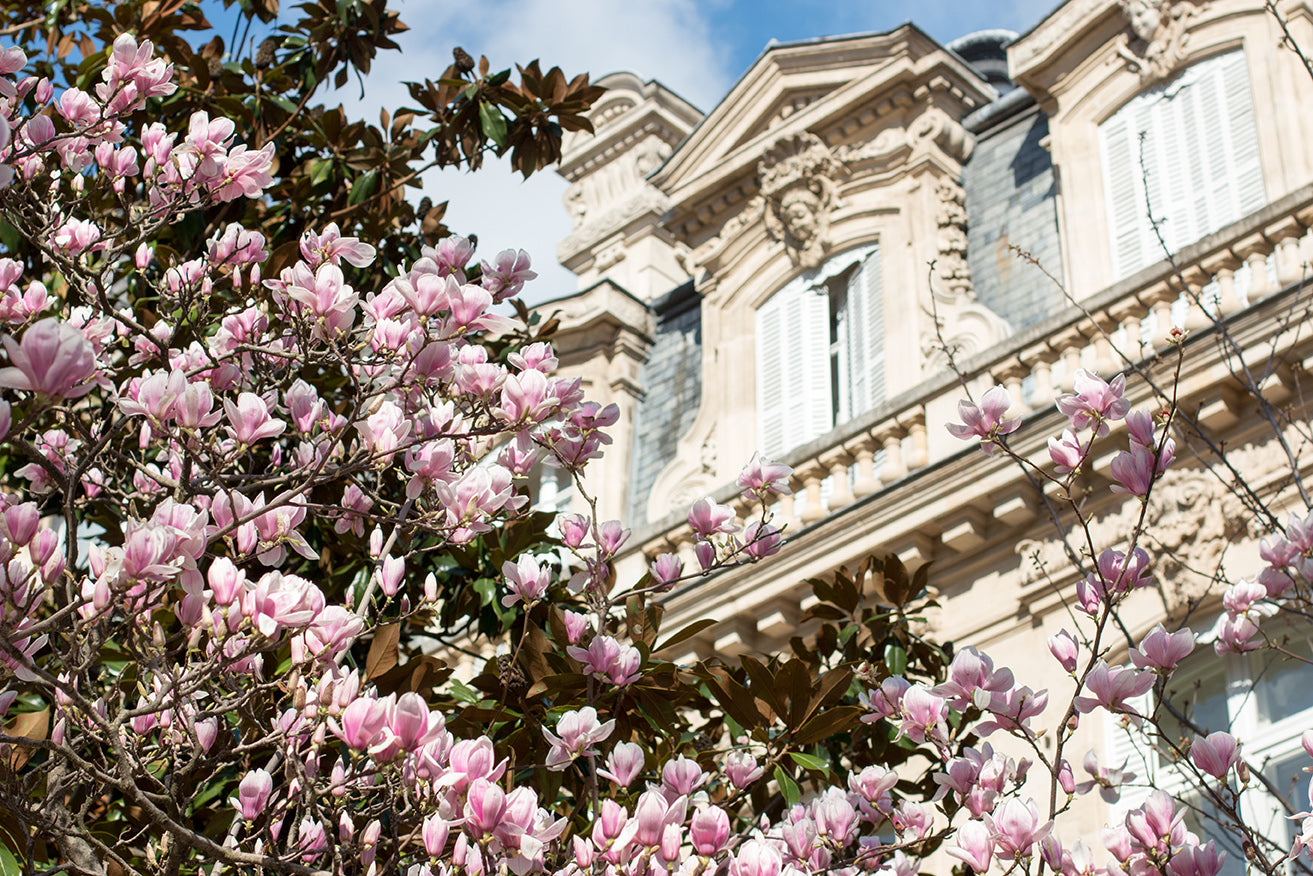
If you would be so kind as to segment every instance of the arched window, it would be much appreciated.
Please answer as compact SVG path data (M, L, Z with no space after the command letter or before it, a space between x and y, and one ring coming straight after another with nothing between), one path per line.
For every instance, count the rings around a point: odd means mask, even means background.
M757 401L760 446L766 456L777 456L803 444L874 407L884 398L883 302L878 248L872 247L838 256L816 271L807 272L775 293L756 313Z
M1197 63L1170 82L1136 96L1099 127L1115 278L1121 279L1166 257L1149 220L1150 208L1169 251L1174 252L1260 208L1265 201L1253 107L1244 53L1238 50Z

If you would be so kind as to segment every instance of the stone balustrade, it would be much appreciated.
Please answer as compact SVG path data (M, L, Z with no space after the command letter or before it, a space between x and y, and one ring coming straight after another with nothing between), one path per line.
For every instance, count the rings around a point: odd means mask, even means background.
M1307 187L1177 253L1174 267L1164 260L1010 338L1004 343L957 366L975 399L992 385L1006 386L1013 399L1010 418L1050 409L1058 394L1071 390L1075 371L1081 367L1109 376L1161 353L1174 343L1174 328L1196 334L1215 331L1215 321L1233 321L1265 298L1309 280L1309 263L1313 253L1313 188ZM965 396L963 385L950 373L935 376L868 413L795 450L780 460L793 467L792 496L781 497L771 510L776 525L786 526L791 538L933 464L961 453L967 446L947 433L945 424L957 418L957 401ZM1019 489L993 501L997 508L955 508L937 523L935 545L928 544L924 533L907 533L906 544L888 545L908 561L926 560L936 545L958 553L981 545L989 519L1019 524L1033 518L1032 498ZM687 569L696 569L692 535L684 518L675 514L634 534L629 555L649 558L673 549L683 555ZM1197 417L1207 425L1221 424L1235 413L1221 386L1214 397L1199 400ZM717 639L703 644L733 653L733 640L746 644L755 634L730 625L717 628ZM718 501L732 503L743 517L750 513L731 484L714 494ZM790 597L775 624L787 630L801 607Z

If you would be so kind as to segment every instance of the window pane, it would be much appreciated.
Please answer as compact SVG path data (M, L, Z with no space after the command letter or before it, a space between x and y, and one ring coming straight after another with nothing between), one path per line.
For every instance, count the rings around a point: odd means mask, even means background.
M1313 666L1303 660L1313 660L1313 654L1306 643L1286 643L1285 648L1303 659L1297 659L1270 651L1256 652L1250 655L1250 669L1255 685L1261 718L1268 723L1274 723L1313 707Z
M1225 664L1215 659L1207 659L1204 666L1192 671L1188 666L1171 679L1166 692L1166 702L1160 706L1159 714L1164 738L1159 747L1166 753L1170 751L1169 740L1178 746L1193 739L1194 732L1167 708L1168 703L1204 732L1224 730L1229 726L1226 695Z
M1234 832L1224 827L1225 819L1220 817L1216 808L1211 802L1202 797L1192 797L1185 800L1186 814L1184 820L1186 828L1200 838L1201 842L1214 841L1218 849L1227 853L1219 876L1245 876L1246 870L1244 854L1237 836Z

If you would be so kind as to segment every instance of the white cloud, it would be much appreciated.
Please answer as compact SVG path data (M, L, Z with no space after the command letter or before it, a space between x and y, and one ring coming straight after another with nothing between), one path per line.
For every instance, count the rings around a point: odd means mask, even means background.
M477 4L454 4L432 0L406 0L398 9L411 30L397 39L403 52L381 54L371 70L363 103L353 82L340 98L368 118L377 119L379 107L391 108L411 102L401 81L438 77L450 62L452 47L460 45L476 58L486 54L495 67L541 58L544 66L560 66L569 76L588 71L595 80L618 70L629 70L647 79L655 78L704 110L716 104L741 70L729 70L729 46L718 46L697 0L498 0ZM448 171L426 175L423 192L437 201L450 200L445 222L459 231L478 234L480 254L485 258L507 247L525 248L532 255L539 278L526 290L528 298L541 300L574 291L576 278L555 262L556 243L571 229L560 199L566 183L548 169L523 182L504 162L490 162L476 174Z

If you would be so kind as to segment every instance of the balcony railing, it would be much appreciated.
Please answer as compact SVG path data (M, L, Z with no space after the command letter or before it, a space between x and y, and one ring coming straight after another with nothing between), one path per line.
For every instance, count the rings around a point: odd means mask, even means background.
M1257 313L1274 294L1303 284L1313 250L1313 185L1292 194L1176 253L1174 266L1164 260L1020 332L986 352L956 365L961 377L949 372L931 377L874 410L785 455L782 460L794 469L793 493L772 508L777 524L786 524L792 541L874 494L891 490L919 470L964 452L964 444L946 433L945 424L956 419L963 378L975 395L998 383L1010 389L1014 402L1009 417L1052 409L1057 394L1070 390L1075 369L1082 367L1109 376L1163 352L1172 342L1170 333L1176 325L1197 336L1210 333L1215 319L1231 325ZM716 617L723 622L720 632L709 633L702 646L733 650L736 628L746 625L759 632L774 610L748 612L761 620L740 617L749 602L763 607L777 588L762 583L762 569L755 584L711 612L688 593L672 593L670 624L680 615ZM1021 494L983 512L969 507L954 510L936 526L936 544L956 552L982 543L988 517L1019 524L1034 516ZM674 514L635 533L630 548L648 558L673 549L685 557L685 569L695 569L693 535L682 515ZM1198 418L1206 426L1228 425L1236 420L1225 393L1194 387ZM732 484L713 495L747 513ZM910 539L910 561L926 560L933 547L916 548L924 539ZM775 625L787 630L796 605L787 609ZM1209 379L1213 390L1230 375L1224 368ZM1265 357L1280 352L1269 338ZM835 565L849 559L835 554Z

